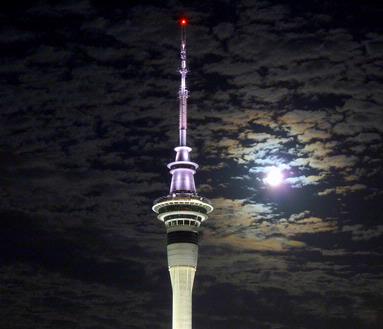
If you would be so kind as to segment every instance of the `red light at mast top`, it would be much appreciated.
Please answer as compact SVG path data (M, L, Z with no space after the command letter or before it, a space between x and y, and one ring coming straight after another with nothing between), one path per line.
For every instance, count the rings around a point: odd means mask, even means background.
M180 24L181 26L185 26L189 23L188 22L186 18L181 18L180 20Z

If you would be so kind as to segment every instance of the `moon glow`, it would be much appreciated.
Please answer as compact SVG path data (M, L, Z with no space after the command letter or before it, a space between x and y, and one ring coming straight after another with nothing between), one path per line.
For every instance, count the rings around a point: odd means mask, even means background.
M281 169L280 169L276 167L271 167L267 173L266 177L264 179L264 183L265 183L273 187L275 187L279 185L283 182L283 175Z

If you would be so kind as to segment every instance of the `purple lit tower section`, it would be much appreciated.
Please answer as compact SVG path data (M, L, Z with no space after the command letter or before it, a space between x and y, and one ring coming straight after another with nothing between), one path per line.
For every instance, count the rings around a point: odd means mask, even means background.
M214 210L209 200L197 194L194 179L198 165L190 160L191 148L187 146L187 107L188 91L186 87L187 64L186 59L186 33L187 20L183 18L180 22L181 28L181 48L180 52L181 62L180 72L181 76L181 84L179 92L179 145L175 149L176 154L175 161L168 164L172 177L169 194L154 201L152 210L158 214L157 218L165 223L167 234L167 255L173 295L172 329L192 329L192 291L198 256L198 234L201 223L207 219L209 213Z

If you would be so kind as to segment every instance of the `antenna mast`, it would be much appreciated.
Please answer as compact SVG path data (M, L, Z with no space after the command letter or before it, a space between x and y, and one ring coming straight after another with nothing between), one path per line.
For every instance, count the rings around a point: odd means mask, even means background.
M179 92L179 146L186 146L187 126L187 105L188 91L186 88L186 76L188 71L186 61L186 29L187 21L185 17L180 20L181 32L181 44L180 53L181 63L181 67L179 71L181 75L181 84Z

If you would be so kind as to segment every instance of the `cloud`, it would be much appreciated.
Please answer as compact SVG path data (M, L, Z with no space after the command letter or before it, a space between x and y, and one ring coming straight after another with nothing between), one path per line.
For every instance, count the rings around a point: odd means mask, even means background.
M371 227L366 227L360 224L356 224L358 225L345 225L342 227L342 231L345 232L351 232L352 234L352 240L357 241L366 241L372 239L378 238L383 235L383 225L379 225Z
M221 246L228 246L234 249L284 252L291 248L301 248L307 246L304 242L292 239L292 237L302 234L315 234L323 232L336 231L336 223L332 220L326 220L313 216L307 210L296 214L291 214L289 218L285 219L275 212L275 208L270 205L265 205L257 203L253 204L239 200L217 199L212 200L215 207L215 211L212 220L209 220L208 226L204 231L204 242L210 245Z
M324 176L309 175L309 176L289 177L285 179L285 183L289 184L293 187L297 188L308 185L318 185L320 181L324 179Z
M342 186L338 186L335 188L328 188L322 191L318 192L319 197L320 196L323 196L328 195L334 193L334 194L345 195L351 192L355 192L364 190L368 187L366 185L360 184L353 184L355 185Z
M244 238L237 236L230 235L225 237L217 238L209 236L209 245L226 245L232 248L240 250L251 251L262 251L285 252L291 248L301 248L305 246L303 242L285 239L283 238L264 239L260 240Z
M217 36L220 40L224 40L229 38L233 35L234 31L234 27L233 24L226 22L222 22L214 27L213 31Z

